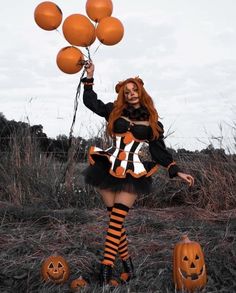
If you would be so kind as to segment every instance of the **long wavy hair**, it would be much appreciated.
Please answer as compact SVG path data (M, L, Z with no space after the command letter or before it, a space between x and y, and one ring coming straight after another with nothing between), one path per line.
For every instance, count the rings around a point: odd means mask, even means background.
M119 82L115 87L115 89L118 94L117 98L114 103L114 107L109 117L107 128L107 131L110 136L114 135L113 130L112 132L114 121L117 119L121 116L124 109L128 105L125 98L124 92L126 84L130 82L134 83L137 86L138 90L138 94L140 102L140 104L146 107L149 113L149 123L152 130L153 135L152 139L155 139L159 137L159 133L163 131L159 126L157 123L159 117L158 116L157 110L155 109L154 104L152 99L146 91L143 86L144 85L143 80L138 77L134 77L136 78L129 78L124 81Z

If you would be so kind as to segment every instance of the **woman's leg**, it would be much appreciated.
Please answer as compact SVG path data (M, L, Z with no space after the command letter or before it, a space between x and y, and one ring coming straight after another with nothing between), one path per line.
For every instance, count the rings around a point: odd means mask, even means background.
M134 194L126 192L120 192L115 194L114 203L114 205L112 209L110 218L109 227L107 233L105 245L104 258L102 263L108 265L113 265L118 251L121 237L122 233L123 224L125 220L126 215L127 215L129 210L132 206L136 199L136 194Z
M125 239L121 236L120 240L119 249L118 247L119 254L122 260L123 266L123 272L121 275L121 279L126 282L127 282L132 278L134 277L134 268L131 257L130 256L128 252L128 245L127 240L125 234ZM116 195L114 206L117 203L121 202L125 203L130 209L132 207L137 197L137 195L123 192Z
M115 199L116 193L107 189L98 189L98 191L102 197L103 201L107 208L108 207L113 207Z
M109 213L109 218L113 207L115 198L115 192L105 189L98 189L98 191L100 194L106 206ZM112 278L112 268L111 266L107 266L103 264L101 264L100 273L100 284L103 285L109 284L109 283Z
M130 278L133 271L133 266L131 260L128 253L128 249L125 228L124 230L123 223L126 215L129 209L133 204L137 196L134 194L123 192L115 193L111 191L107 190L99 190L99 194L100 193L109 213L110 217L109 227L107 233L105 245L104 256L101 267L100 275L100 279L101 285L108 284L112 277L112 264L113 266L118 250L123 263L126 273L127 271ZM132 266L130 269L130 263Z
M109 217L110 219L111 212L114 205L116 194L116 193L109 190L101 189L98 190L98 191L102 197L103 201L105 204L107 208ZM120 242L119 244L118 251L121 259L123 260L129 257L128 250L128 246L126 232L124 226L122 226Z
M115 194L115 198L114 203L121 203L129 207L130 208L132 207L137 197L137 195L132 193L121 191L123 192L118 192Z

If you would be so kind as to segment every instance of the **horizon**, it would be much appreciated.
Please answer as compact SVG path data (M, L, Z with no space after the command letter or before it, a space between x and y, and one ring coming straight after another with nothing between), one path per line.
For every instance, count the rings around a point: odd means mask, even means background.
M212 141L214 142L213 138L210 138L209 139L209 144L206 145L200 149L194 149L191 150L184 147L180 148L175 148L167 144L166 147L171 149L177 152L183 150L187 152L193 152L191 153L200 152L209 149L213 148L215 150L224 150L225 154L227 155L231 155L236 154L236 149L235 145L231 148L226 147L222 144L223 138L224 137L215 137L214 139L218 139L218 146L213 144ZM21 122L25 123L29 125L29 127L38 126L42 126L42 130L45 135L46 135L48 139L52 139L59 140L59 138L65 136L69 141L70 134L63 133L59 134L58 135L53 137L48 135L44 130L43 125L39 123L40 124L35 124L31 125L28 121L17 121L13 119L9 120L5 117L4 113L0 112L0 118L2 117L1 116L10 122L10 121L14 121L18 123ZM80 135L76 136L72 133L72 137L79 138L81 138L87 141L88 140L96 137L101 138L102 131L104 131L104 128L105 124L101 124L101 128L99 129L95 135L86 137ZM34 136L38 139L42 137ZM166 136L164 139L166 145L166 143ZM5 137L1 137L1 133L0 135L0 139ZM234 138L235 142L236 140L236 135ZM171 137L167 137L167 139L169 138Z

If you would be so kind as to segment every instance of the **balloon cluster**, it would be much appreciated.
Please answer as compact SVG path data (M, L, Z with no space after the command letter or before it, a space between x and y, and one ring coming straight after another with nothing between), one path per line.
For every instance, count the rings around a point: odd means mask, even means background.
M124 33L124 29L123 25L119 19L112 17L113 5L111 0L86 0L86 10L87 16L80 14L73 14L67 17L64 21L62 27L63 34L65 38L72 46L68 46L63 48L58 52L56 61L59 69L65 73L72 74L79 72L82 68L84 64L84 55L80 49L74 46L86 47L87 48L92 45L97 38L102 44L110 46L117 44L123 37ZM62 22L63 15L61 9L53 2L46 1L41 3L35 8L34 15L35 21L39 27L47 31L56 30ZM93 25L92 21L96 22Z

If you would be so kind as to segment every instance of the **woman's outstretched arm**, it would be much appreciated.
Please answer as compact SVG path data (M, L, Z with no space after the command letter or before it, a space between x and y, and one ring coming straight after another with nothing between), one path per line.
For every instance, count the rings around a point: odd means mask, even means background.
M169 173L170 178L177 176L179 177L191 186L195 185L194 184L194 179L192 176L181 171L179 167L173 159L172 155L171 154L167 149L164 142L164 131L162 123L158 122L159 127L163 130L159 135L159 138L151 141L149 143L149 149L153 159L155 161L159 164L167 169Z

